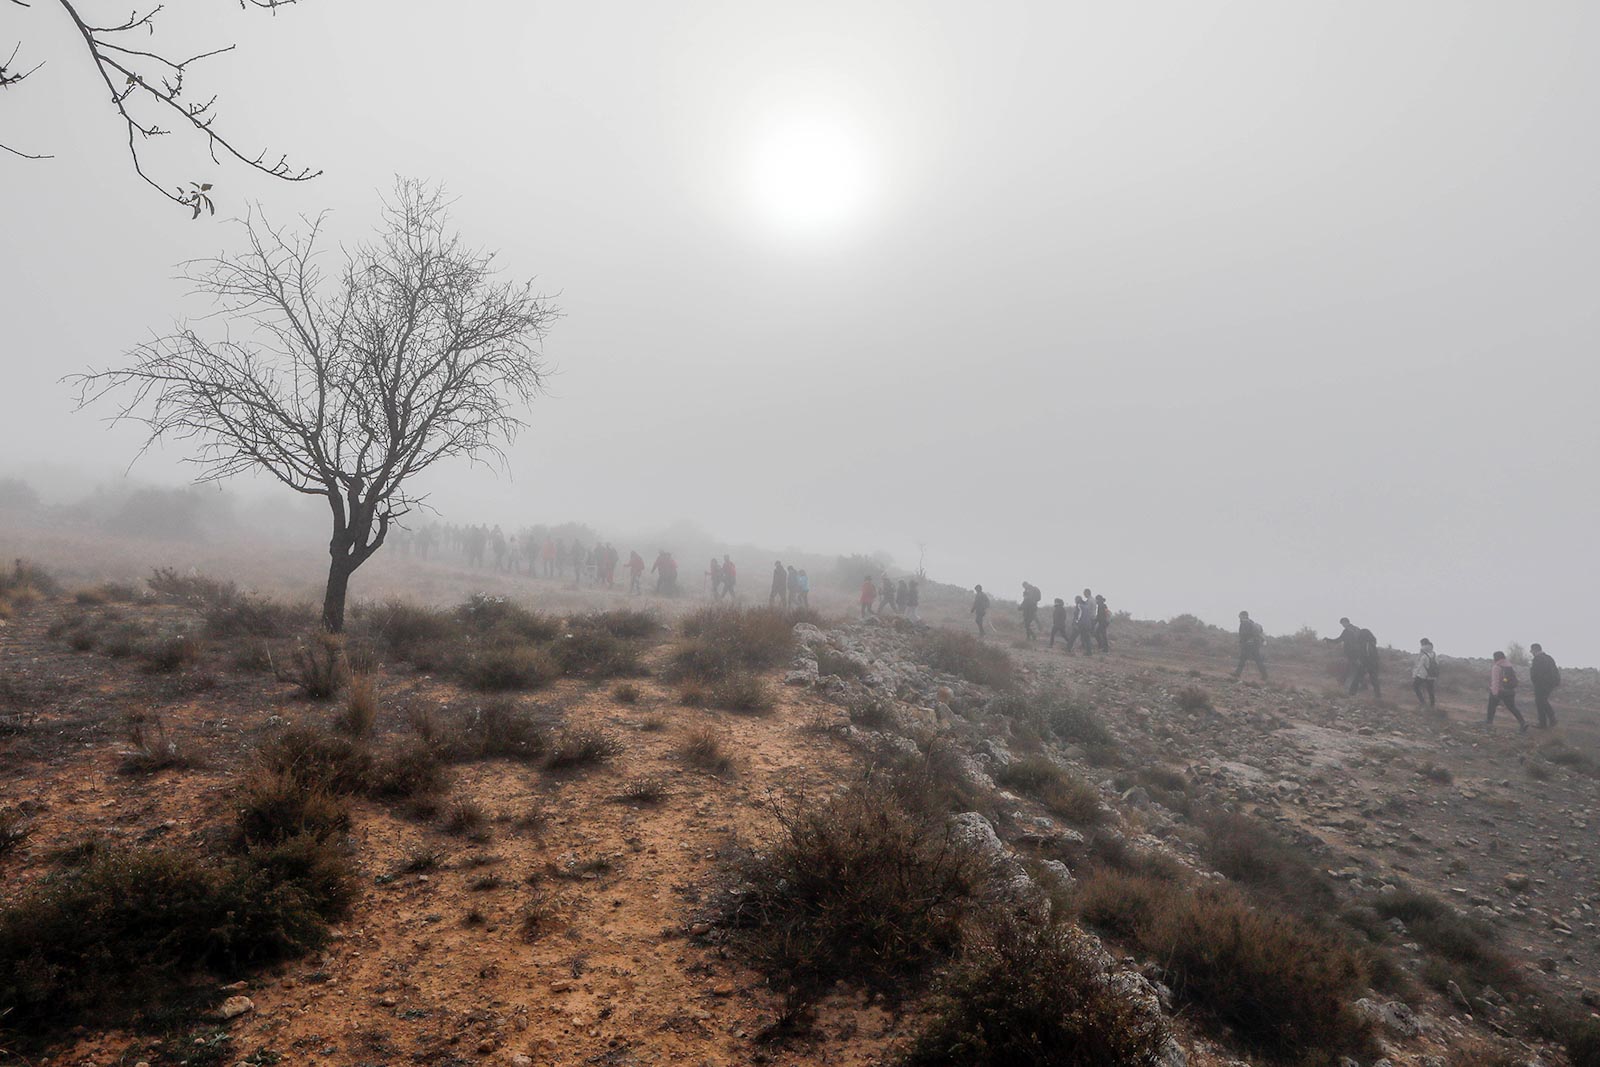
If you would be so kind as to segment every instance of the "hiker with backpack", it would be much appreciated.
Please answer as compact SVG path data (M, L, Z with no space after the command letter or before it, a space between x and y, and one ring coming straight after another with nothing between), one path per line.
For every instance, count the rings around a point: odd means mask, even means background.
M1420 650L1414 661L1413 672L1413 688L1419 708L1426 707L1431 710L1436 709L1435 686L1440 673L1438 658L1431 640L1423 638L1420 643Z
M1092 657L1094 650L1094 638L1093 634L1095 622L1096 605L1090 590L1085 588L1081 597L1075 598L1074 624L1073 638L1069 643L1069 653L1073 651L1074 645L1081 640L1084 654Z
M1527 733L1528 725L1515 703L1515 693L1519 682L1515 669L1503 652L1496 651L1491 668L1485 730L1492 729L1497 708L1503 706L1509 710L1519 723L1519 733Z
M976 585L975 594L970 613L974 616L980 637L986 636L985 617L990 605L990 599L981 585Z
M729 555L725 553L722 562L723 586L726 597L731 601L735 600L737 573L737 568Z
M1268 676L1262 654L1265 636L1264 628L1257 622L1250 618L1247 611L1240 611L1239 616L1239 661L1232 676L1236 681L1240 678L1247 662L1254 662L1264 682Z
M1062 598L1055 598L1052 617L1052 628L1049 641L1050 647L1054 647L1055 640L1058 635L1067 643L1069 653L1072 639L1068 626L1068 611Z
M787 574L781 561L775 561L769 596L769 608L776 606L788 608L787 593L788 587Z
M1340 619L1342 630L1339 636L1323 640L1342 644L1347 666L1349 695L1355 695L1370 678L1375 699L1382 699L1378 675L1379 662L1376 637L1369 629L1355 627L1346 616Z
M1023 591L1020 608L1024 625L1025 639L1031 641L1036 639L1036 633L1039 603L1042 598L1042 592L1035 586L1025 581L1022 583Z
M1550 728L1556 726L1556 716L1549 697L1560 685L1560 671L1554 659L1542 649L1539 643L1531 645L1532 658L1530 666L1530 677L1534 690L1534 696L1538 718L1538 729Z
M1094 599L1096 606L1095 610L1094 635L1100 653L1109 653L1108 631L1112 616L1104 595L1097 595Z

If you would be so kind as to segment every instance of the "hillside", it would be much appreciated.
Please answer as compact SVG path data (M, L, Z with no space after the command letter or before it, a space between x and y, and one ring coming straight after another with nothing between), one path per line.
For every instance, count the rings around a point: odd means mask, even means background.
M462 600L483 576L427 566L415 583L438 609L379 602L359 611L343 648L323 648L301 610L186 574L80 590L15 573L0 648L4 771L0 996L15 1062L150 1063L884 1064L1030 1061L995 1037L1042 1026L1058 1038L1055 1062L1515 1064L1597 1062L1591 1008L1600 1002L1593 825L1600 707L1589 672L1573 672L1553 735L1482 730L1478 663L1448 663L1439 716L1413 711L1399 653L1386 662L1386 703L1346 698L1329 677L1330 646L1290 637L1269 642L1272 683L1231 682L1232 636L1192 622L1117 622L1111 656L1083 660L1021 641L1002 604L987 643L965 637L964 592L930 585L920 626L901 619L848 620L846 596L818 596L818 615L735 614L545 580L499 581L513 595Z

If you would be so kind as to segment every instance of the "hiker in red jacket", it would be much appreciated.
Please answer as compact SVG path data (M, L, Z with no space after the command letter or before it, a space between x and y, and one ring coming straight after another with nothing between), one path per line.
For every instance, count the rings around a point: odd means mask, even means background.
M872 612L873 605L877 598L877 589L871 576L869 575L864 577L860 593L860 610L862 619L866 617Z
M630 550L630 556L627 566L630 577L629 594L636 595L641 594L641 576L645 569L645 562L636 550Z

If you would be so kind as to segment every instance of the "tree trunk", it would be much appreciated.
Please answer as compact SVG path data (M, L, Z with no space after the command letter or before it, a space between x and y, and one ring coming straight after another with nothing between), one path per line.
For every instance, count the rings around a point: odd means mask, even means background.
M322 625L328 633L339 633L343 631L348 584L355 567L346 553L333 549L323 608Z

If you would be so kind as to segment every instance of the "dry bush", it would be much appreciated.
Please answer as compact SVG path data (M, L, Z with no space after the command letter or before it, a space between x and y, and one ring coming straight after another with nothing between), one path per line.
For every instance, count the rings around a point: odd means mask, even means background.
M465 631L458 615L392 599L380 605L361 605L353 613L359 632L397 659L411 661L422 650L449 645L459 641Z
M919 750L914 755L887 739L881 739L871 752L873 772L882 776L902 804L941 817L950 813L974 811L991 817L996 813L996 798L992 791L975 780L969 772L967 758L956 745L943 738L918 738Z
M606 611L598 611L576 616L569 620L569 626L574 629L603 631L617 638L631 640L641 640L653 637L664 631L665 627L659 615L654 612L628 609L617 609Z
M357 738L366 737L371 733L376 721L379 705L375 678L370 674L351 674L344 708L335 719L335 728L348 736Z
M489 818L484 809L474 801L463 799L453 803L446 813L441 828L447 833L477 841L487 840L489 836Z
M1568 768L1593 777L1600 777L1600 763L1593 755L1573 747L1567 742L1558 738L1545 743L1540 749L1540 754L1548 762Z
M9 570L0 569L0 596L14 601L26 597L37 599L58 596L62 591L59 582L43 567L19 558L14 560Z
M348 810L342 799L323 787L287 771L255 768L238 792L235 837L236 848L276 844L307 834L320 842L336 838L348 832L351 824Z
M545 728L529 710L512 700L502 698L488 700L471 708L459 722L445 743L446 751L455 759L507 759L523 762L531 762L544 756L550 746Z
M147 775L170 769L185 769L195 766L197 761L169 734L160 715L147 717L139 713L129 719L130 750L124 752L118 767L118 773L126 775Z
M153 593L169 600L190 605L213 606L233 603L241 597L240 591L234 583L212 578L196 573L181 575L173 567L155 568L152 574L146 581Z
M1259 818L1210 808L1194 814L1194 821L1205 833L1202 850L1208 861L1222 874L1271 899L1276 905L1294 910L1303 917L1314 919L1331 911L1336 901L1336 893L1324 870L1317 865L1306 852Z
M770 686L762 679L752 674L740 671L726 675L711 684L708 693L708 702L712 707L743 714L764 714L771 711L775 705L775 698Z
M848 716L852 724L863 729L880 731L893 728L896 724L896 716L893 702L886 698L872 694L865 694L850 701L847 707Z
M0 809L0 858L7 856L18 849L32 835L33 825L18 808L8 806Z
M456 617L467 629L479 635L493 635L518 641L540 643L555 640L562 632L559 620L521 606L505 598L481 594L476 594L456 610Z
M636 704L642 698L643 694L639 686L630 682L622 682L613 687L610 694L613 700L618 703L630 705Z
M1564 1028L1562 1039L1565 1046L1570 1067L1600 1067L1600 1021L1590 1015L1570 1021Z
M723 747L721 737L709 724L691 728L685 735L678 749L685 762L691 766L719 775L727 774L733 766L732 760Z
M321 789L336 795L355 795L365 791L371 778L373 763L371 753L351 739L309 726L292 726L269 738L258 750L259 764L268 771L292 777L307 789Z
M1095 944L1080 931L1064 923L1038 923L1010 913L987 925L964 951L958 965L942 983L931 1018L901 1063L906 1067L1095 1067L1155 1064L1169 1036L1158 1014L1149 1012L1110 985Z
M602 729L591 727L569 727L560 731L551 742L544 766L551 770L566 770L608 763L623 751L623 746L619 740Z
M1204 688L1190 684L1178 691L1173 699L1178 709L1184 712L1193 714L1202 713L1208 714L1213 713L1215 709L1210 695Z
M772 986L804 1002L841 979L896 997L910 989L908 983L954 953L987 874L986 863L953 837L942 815L909 808L884 783L868 780L821 804L774 805L778 834L749 858L742 873L746 886L724 918L733 945L754 966L766 974Z
M204 620L207 636L218 639L249 638L280 639L302 633L314 624L315 618L311 608L306 604L288 605L255 595L241 595L229 601L210 605L205 612Z
M1255 908L1235 892L1222 887L1191 885L1101 870L1080 881L1078 899L1082 919L1103 932L1131 943L1163 964L1163 977L1180 1002L1190 1005L1248 1047L1269 1056L1290 1059L1362 1051L1369 1029L1350 1009L1350 1002L1367 983L1360 958L1346 945L1285 913Z
M962 678L972 683L998 689L1009 689L1017 683L1016 664L1005 651L966 633L939 629L923 637L917 644L917 653L921 661L933 669Z
M1419 768L1417 772L1420 776L1438 784L1445 785L1453 784L1454 778L1453 773L1448 767L1429 761Z
M668 794L668 790L665 781L657 776L648 776L630 780L613 798L617 802L645 806L653 806L662 803Z
M999 770L994 777L998 784L1036 798L1052 813L1078 826L1091 826L1101 822L1104 816L1098 791L1094 786L1070 773L1046 756L1034 755L1014 762Z
M640 650L637 642L619 637L609 630L596 627L574 627L549 645L549 652L564 674L595 679L631 675L640 673Z
M494 642L465 649L448 664L449 673L470 688L485 692L500 692L537 689L557 679L561 673L560 665L544 647L524 643Z
M343 638L337 634L318 633L308 641L297 645L291 653L288 666L277 673L279 680L293 683L303 697L313 700L326 700L337 694L346 672L343 657L344 645Z
M201 653L200 643L187 635L179 634L156 639L140 646L137 654L144 664L144 669L150 673L172 673L193 665L199 661Z
M420 740L409 740L378 754L367 775L365 792L372 797L410 799L433 796L444 789L447 777L441 755L436 747Z
M1380 895L1371 901L1372 908L1383 919L1398 919L1404 923L1410 938L1423 945L1433 959L1423 974L1441 991L1449 981L1454 981L1471 995L1488 985L1503 990L1515 990L1524 983L1514 963L1500 950L1494 930L1483 922L1465 916L1440 899L1417 891L1402 889Z
M775 667L788 662L796 647L793 629L799 621L806 621L802 613L790 613L768 608L705 607L684 617L679 626L683 639L671 654L668 676L678 679L696 679L712 681L743 671Z

